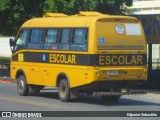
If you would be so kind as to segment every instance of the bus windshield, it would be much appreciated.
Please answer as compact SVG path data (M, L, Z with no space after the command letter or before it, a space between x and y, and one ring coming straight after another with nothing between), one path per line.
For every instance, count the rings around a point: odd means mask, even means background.
M16 43L14 47L13 51L15 51L25 48L26 44L27 37L28 31L29 30L21 30L18 35L17 40L16 38Z

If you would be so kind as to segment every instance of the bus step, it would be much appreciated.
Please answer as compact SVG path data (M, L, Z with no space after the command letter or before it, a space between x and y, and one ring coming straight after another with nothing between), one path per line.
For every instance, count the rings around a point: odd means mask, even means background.
M147 92L145 91L138 91L132 92L134 91L130 92L94 92L93 95L98 96L115 96L128 95L136 95L143 94L147 94Z

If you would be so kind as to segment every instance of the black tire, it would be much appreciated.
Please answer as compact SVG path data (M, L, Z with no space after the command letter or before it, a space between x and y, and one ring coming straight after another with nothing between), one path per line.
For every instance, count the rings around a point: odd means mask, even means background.
M29 87L28 87L26 79L24 75L20 75L22 76L19 76L17 83L17 90L19 95L22 96L27 96L29 93Z
M59 83L58 88L59 99L63 102L67 102L70 101L70 89L68 81L66 79L62 79Z
M120 98L122 96L101 96L102 100L106 102L110 102L113 103L117 102Z

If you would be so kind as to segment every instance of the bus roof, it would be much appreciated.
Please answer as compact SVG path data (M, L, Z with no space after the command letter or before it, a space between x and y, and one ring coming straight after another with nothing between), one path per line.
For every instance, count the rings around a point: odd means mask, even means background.
M104 14L97 12L80 12L80 14L72 15L69 16L65 14L61 13L45 13L47 14L40 18L34 18L27 21L22 25L23 29L25 27L76 27L74 26L83 27L87 27L91 24L93 24L97 21L103 19L128 19L137 20L136 18L127 16L116 16L112 15Z

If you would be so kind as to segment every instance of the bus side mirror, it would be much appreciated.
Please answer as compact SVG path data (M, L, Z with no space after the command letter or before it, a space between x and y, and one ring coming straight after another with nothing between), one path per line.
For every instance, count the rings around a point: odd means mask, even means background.
M16 39L14 38L10 38L9 40L10 48L13 54L13 48L16 44Z
M10 38L10 47L12 47L16 45L16 39L14 38Z

